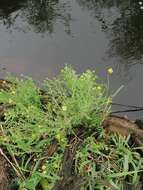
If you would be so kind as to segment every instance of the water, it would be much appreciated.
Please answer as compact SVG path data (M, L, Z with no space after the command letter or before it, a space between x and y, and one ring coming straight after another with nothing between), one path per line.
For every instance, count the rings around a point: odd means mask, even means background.
M0 0L0 73L1 77L5 76L6 72L10 72L16 75L24 74L32 77L36 80L42 80L47 76L51 78L56 75L65 64L71 64L78 72L82 72L87 69L93 69L105 82L107 79L107 75L106 70L112 66L114 73L110 78L110 90L116 90L122 85L125 86L115 99L114 101L125 104L143 106L143 90L142 86L143 76L143 13L142 4L135 0L126 0L124 1L114 0L32 0ZM130 115L133 117L143 117L143 112L138 113L136 112Z

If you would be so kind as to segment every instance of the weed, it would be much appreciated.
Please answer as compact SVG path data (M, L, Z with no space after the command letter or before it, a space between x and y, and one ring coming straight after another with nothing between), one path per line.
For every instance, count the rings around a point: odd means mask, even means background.
M111 97L107 95L107 87L99 82L98 77L92 72L88 70L80 76L71 67L65 67L57 77L52 80L47 79L43 83L40 88L35 85L31 78L25 80L12 77L6 78L11 83L9 90L0 90L0 105L13 104L11 108L4 110L4 117L1 121L0 135L1 153L12 167L17 186L19 190L35 190L40 187L43 190L51 190L54 186L55 182L60 179L59 173L62 167L63 158L71 136L77 137L76 130L82 127L89 132L89 137L82 140L82 145L78 149L74 161L73 171L77 174L86 179L81 189L110 189L114 188L122 190L123 182L128 178L127 182L135 184L139 179L139 173L142 168L142 159L137 159L136 153L128 145L128 140L113 136L107 144L102 126L103 121L110 111ZM47 98L43 105L42 98Z

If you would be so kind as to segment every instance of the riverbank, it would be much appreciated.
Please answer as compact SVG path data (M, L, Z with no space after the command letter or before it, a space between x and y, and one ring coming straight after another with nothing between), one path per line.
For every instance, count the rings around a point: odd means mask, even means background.
M142 153L143 131L135 122L128 119L110 115L111 111L112 95L108 95L108 89L105 84L102 84L94 72L88 71L79 76L74 70L69 67L65 67L57 77L52 80L46 79L39 88L30 78L21 78L9 77L5 80L0 80L0 120L1 124L0 133L0 170L0 190L66 190L83 190L104 189L108 190L117 189L122 190L126 189L141 190L143 186L142 181L142 176L143 164ZM107 72L111 73L111 69Z

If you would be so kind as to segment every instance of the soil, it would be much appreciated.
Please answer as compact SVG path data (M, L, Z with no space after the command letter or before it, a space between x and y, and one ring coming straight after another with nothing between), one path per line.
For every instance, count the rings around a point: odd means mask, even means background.
M9 183L9 176L8 169L8 165L4 158L0 155L0 190L10 190Z

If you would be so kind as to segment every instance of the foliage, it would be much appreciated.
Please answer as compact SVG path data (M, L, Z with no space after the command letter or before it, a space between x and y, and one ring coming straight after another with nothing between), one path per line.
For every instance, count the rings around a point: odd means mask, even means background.
M143 160L140 155L136 152L135 152L134 148L129 147L128 142L130 137L126 138L119 136L113 135L109 140L108 144L106 143L105 142L105 138L101 139L100 138L100 142L96 140L92 136L87 139L86 139L81 150L77 152L76 159L76 172L81 174L83 176L87 176L83 189L85 189L89 188L90 190L97 189L105 189L112 190L110 189L124 190L125 188L124 184L129 186L130 184L133 188L133 186L138 184L139 183L140 175L141 170L142 172L143 166ZM125 183L126 180L126 184Z
M110 109L111 97L109 97L106 86L99 83L98 77L92 72L88 70L80 76L71 67L65 67L57 77L52 80L48 79L44 81L40 88L29 78L25 79L21 78L8 77L7 80L10 81L10 89L6 90L0 89L0 103L2 107L6 105L13 105L8 109L4 108L4 117L1 118L0 138L1 148L1 153L10 164L14 172L15 182L17 185L14 189L25 190L35 190L40 188L43 190L50 190L59 178L58 174L61 168L64 151L68 147L69 135L75 135L75 130L83 126L86 130L94 131L91 135L83 140L82 145L76 153L74 170L76 174L85 177L85 182L81 188L84 189L118 189L123 186L123 181L128 177L130 183L135 184L139 179L139 172L142 168L142 160L128 144L128 139L124 139L120 137L112 136L109 141L105 137L103 128L101 126L104 119L109 113Z

